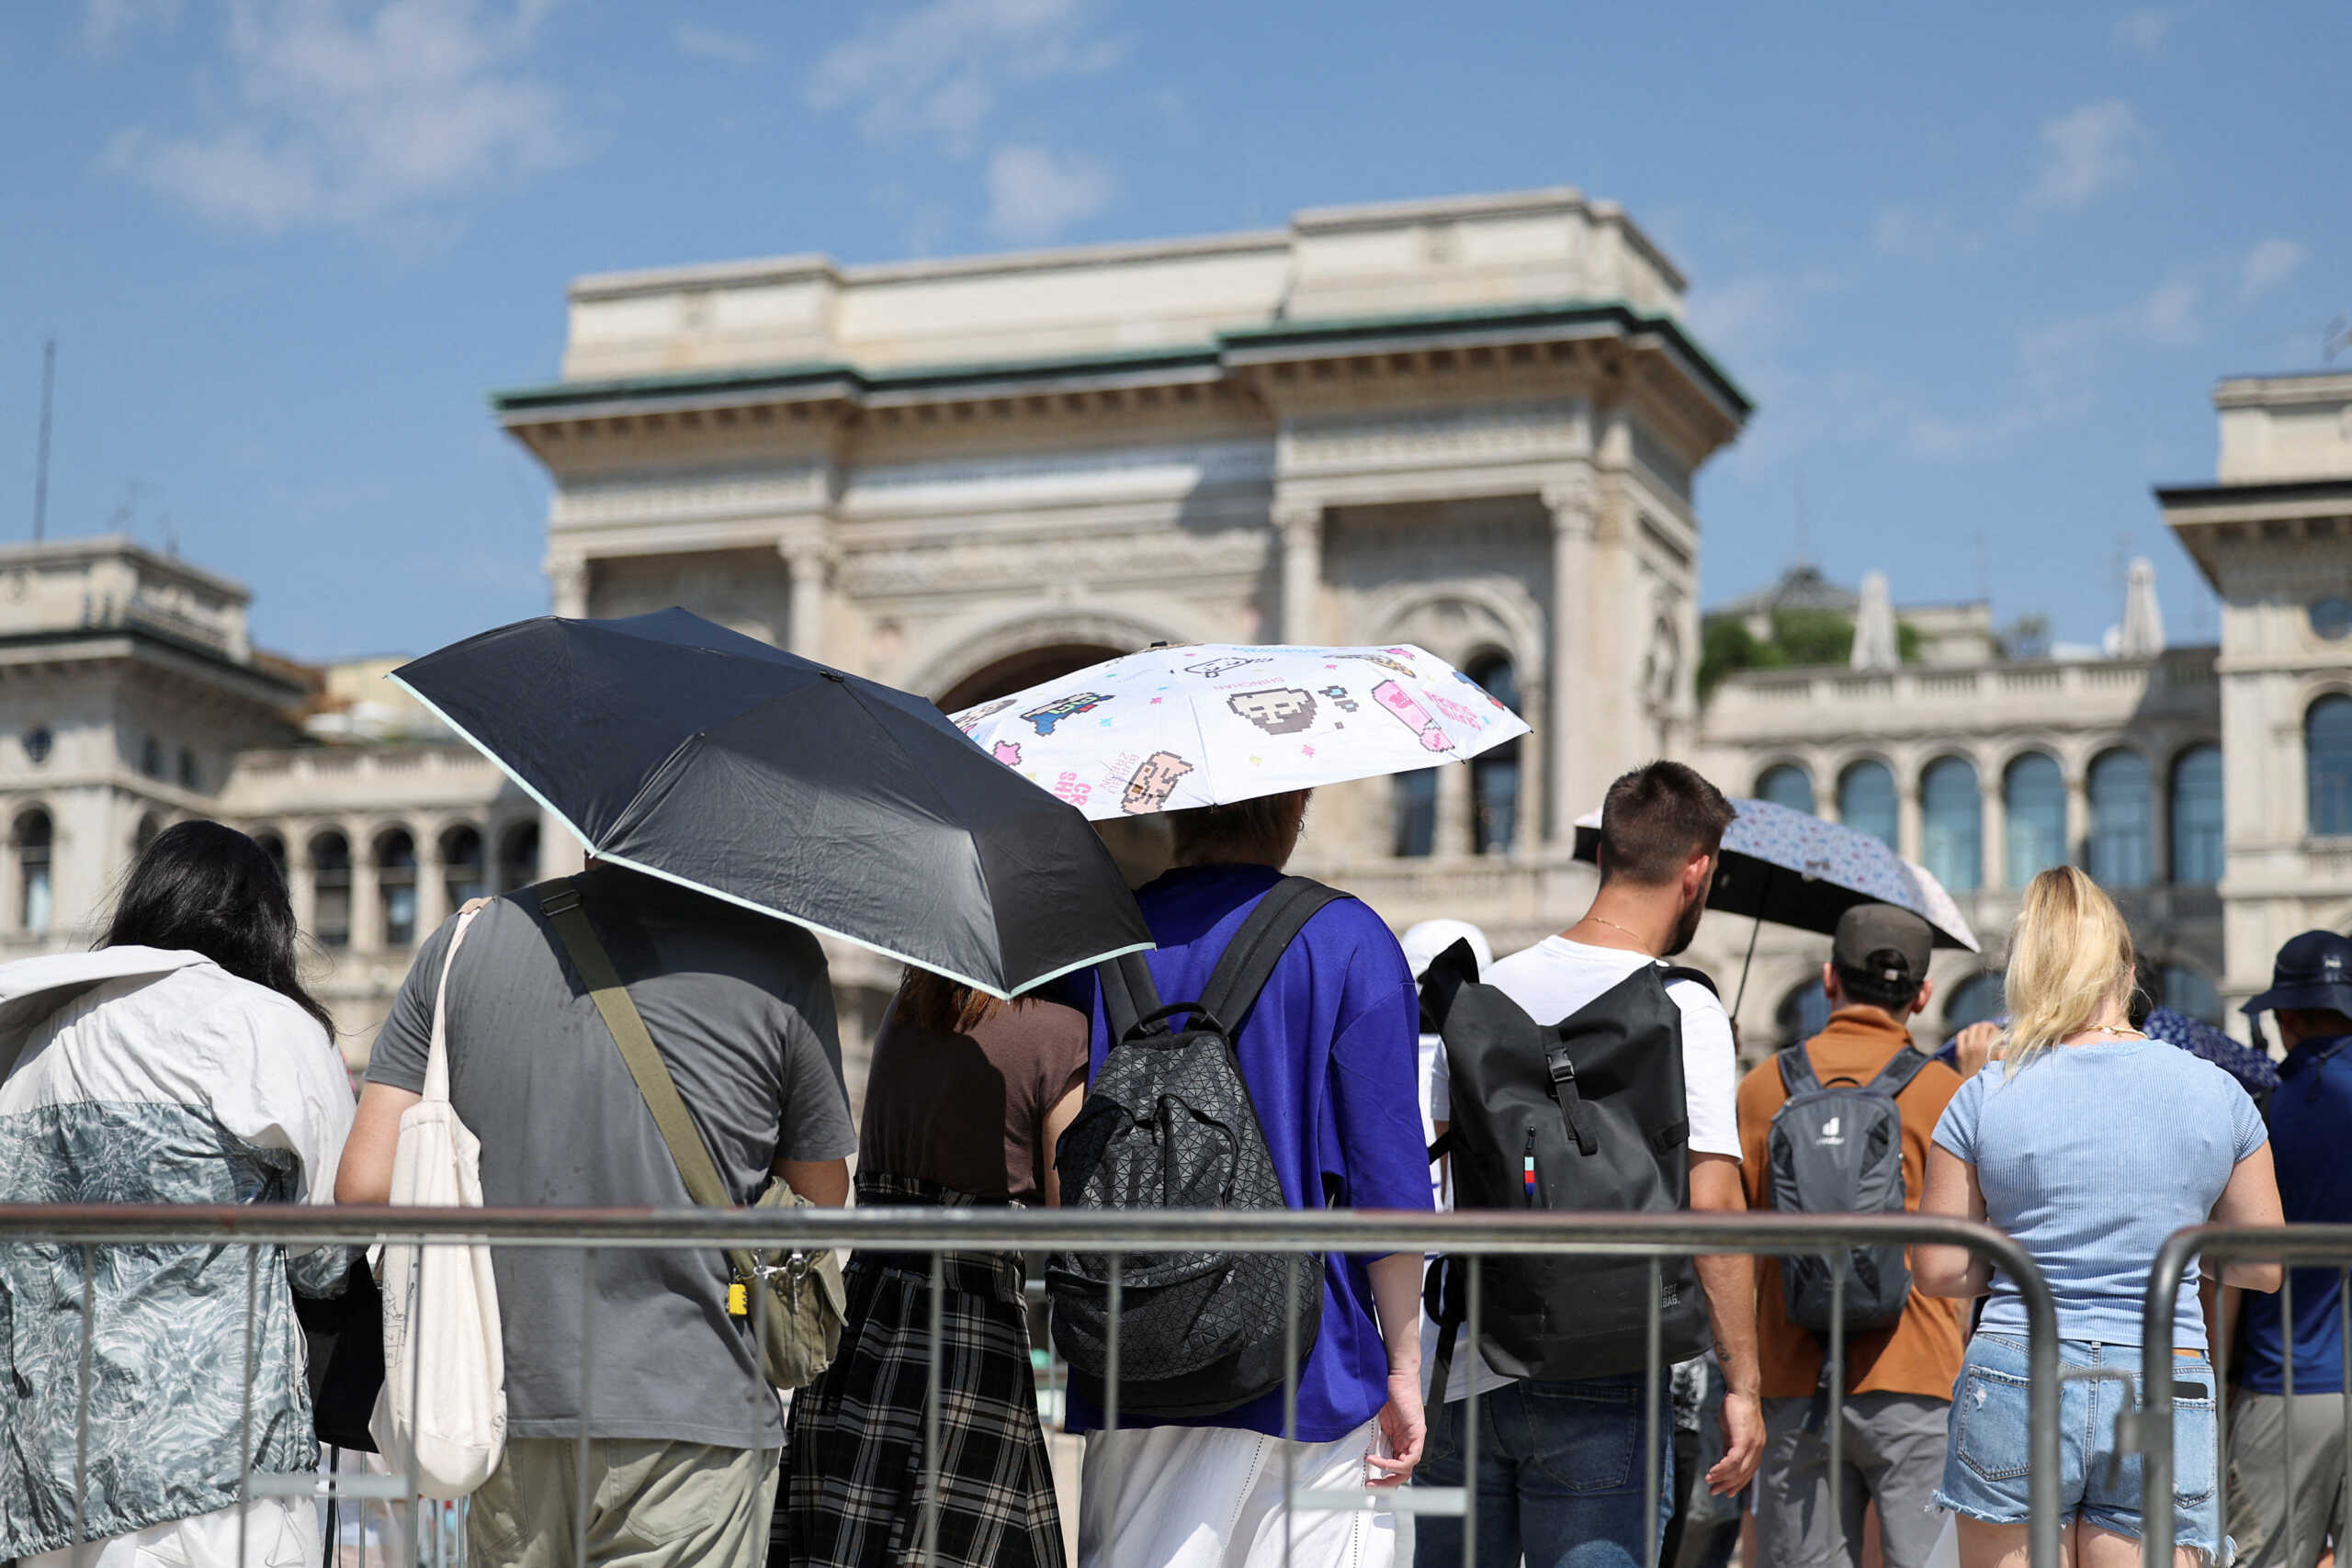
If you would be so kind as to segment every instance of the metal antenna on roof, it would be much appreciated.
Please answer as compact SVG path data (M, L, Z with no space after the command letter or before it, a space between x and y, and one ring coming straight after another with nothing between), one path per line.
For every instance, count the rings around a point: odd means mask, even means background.
M32 538L37 544L44 539L49 475L56 340L51 336L44 342L42 385L39 426L32 525Z

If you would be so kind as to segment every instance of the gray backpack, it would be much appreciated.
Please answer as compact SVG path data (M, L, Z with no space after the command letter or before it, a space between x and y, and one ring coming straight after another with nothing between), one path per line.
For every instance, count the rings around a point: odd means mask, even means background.
M1825 1086L1816 1076L1803 1044L1779 1052L1776 1059L1789 1099L1771 1122L1767 1145L1770 1203L1777 1212L1807 1213L1900 1213L1906 1207L1901 1115L1896 1098L1930 1059L1907 1043L1867 1085L1842 1077ZM1911 1279L1903 1245L1886 1244L1789 1256L1781 1259L1786 1314L1793 1324L1826 1337L1838 1304L1836 1275L1843 1273L1842 1316L1846 1333L1882 1327L1899 1319L1907 1300Z

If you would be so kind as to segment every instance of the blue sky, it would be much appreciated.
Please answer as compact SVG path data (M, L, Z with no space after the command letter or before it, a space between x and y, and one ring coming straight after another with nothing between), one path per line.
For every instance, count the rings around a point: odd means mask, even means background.
M486 415L482 391L553 375L566 279L582 271L812 250L850 261L1275 225L1296 207L1565 184L1624 203L1690 273L1697 333L1761 404L1745 437L1702 478L1705 594L1722 600L1767 581L1804 543L1836 577L1887 570L1899 601L1993 595L1999 618L2045 612L2064 637L2091 641L2120 614L2121 554L2154 558L2175 640L2212 635L2209 598L2159 524L2147 485L2212 474L2211 381L2223 373L2317 368L2328 321L2352 310L2352 204L2345 201L2352 7L2338 3L1914 6L1247 0L916 0L859 6L576 0L56 0L9 8L0 39L0 539L28 531L40 342L61 340L51 534L122 528L249 581L264 641L306 658L422 649L540 609L544 482Z

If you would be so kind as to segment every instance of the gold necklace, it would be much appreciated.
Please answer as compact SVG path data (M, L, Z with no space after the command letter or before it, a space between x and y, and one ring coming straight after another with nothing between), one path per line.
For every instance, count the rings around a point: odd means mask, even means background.
M2143 1032L2132 1027L2099 1024L2088 1026L2081 1032L2104 1034L2113 1037L2145 1038Z

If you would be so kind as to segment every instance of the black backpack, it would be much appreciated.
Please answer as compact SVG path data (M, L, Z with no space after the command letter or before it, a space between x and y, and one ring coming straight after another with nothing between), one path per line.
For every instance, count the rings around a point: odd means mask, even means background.
M1288 1207L1232 1043L1286 948L1313 914L1345 895L1303 877L1278 881L1245 919L1196 1001L1161 1005L1152 976L1138 953L1098 967L1113 1046L1055 1154L1065 1207L1120 1211L1159 1209L1271 1211ZM1233 1409L1281 1386L1285 1375L1285 1299L1292 1297L1293 1260L1283 1254L1199 1251L1119 1254L1119 1402L1122 1412L1168 1417L1209 1416ZM1101 1403L1108 1367L1110 1257L1061 1251L1046 1261L1053 1339L1070 1366L1072 1387ZM1302 1363L1317 1333L1325 1283L1322 1258L1296 1258L1295 1313ZM1181 1031L1169 1021L1190 1015Z
M1666 1213L1688 1205L1687 1131L1680 1010L1665 989L1671 981L1713 982L1700 971L1650 963L1556 1024L1539 1025L1502 991L1476 982L1476 960L1464 942L1438 955L1424 976L1423 1003L1440 1026L1449 1058L1450 1126L1430 1155L1451 1154L1455 1208ZM1489 1256L1481 1259L1482 1318L1479 1348L1497 1372L1551 1382L1640 1371L1646 1365L1651 1261L1640 1257ZM1711 1345L1710 1323L1692 1259L1662 1259L1657 1301L1664 1365L1699 1354ZM1442 1399L1466 1302L1467 1259L1446 1258L1430 1266L1424 1302L1441 1331L1433 1386Z
M1906 1207L1901 1114L1896 1098L1930 1059L1906 1043L1867 1085L1841 1077L1826 1086L1817 1078L1804 1044L1780 1051L1775 1058L1789 1099L1773 1118L1766 1142L1770 1207L1779 1212L1809 1213L1902 1213ZM1911 1281L1905 1246L1894 1243L1786 1256L1780 1259L1785 1307L1792 1324L1826 1337L1831 1331L1838 1294L1835 1275L1843 1273L1842 1315L1847 1332L1882 1327L1897 1320L1905 1309Z

